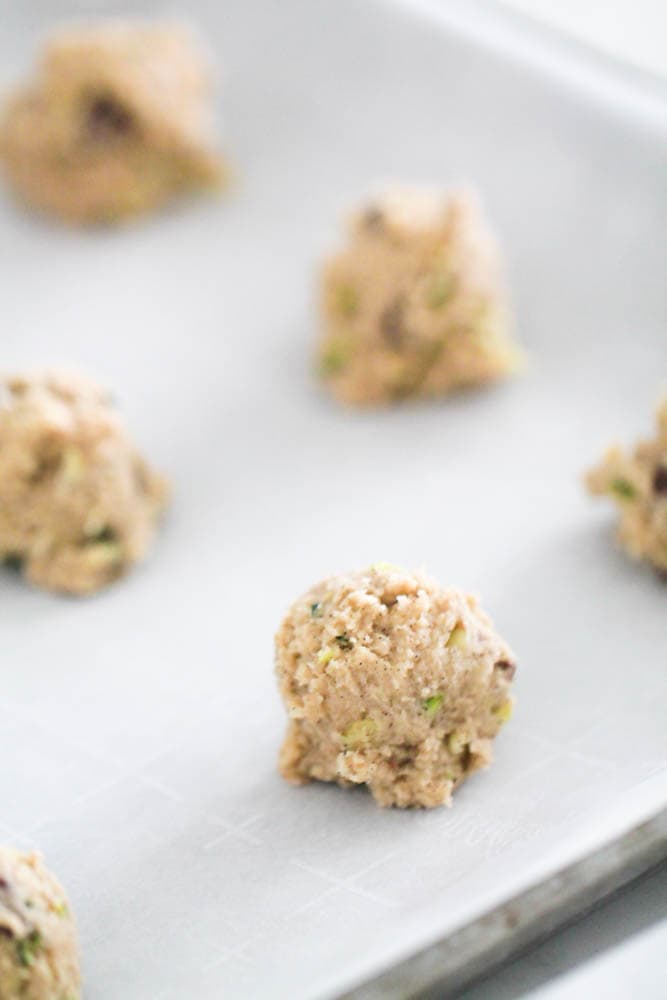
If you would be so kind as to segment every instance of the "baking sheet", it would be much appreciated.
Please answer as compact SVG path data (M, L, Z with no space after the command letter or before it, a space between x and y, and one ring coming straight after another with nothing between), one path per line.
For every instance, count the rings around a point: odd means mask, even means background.
M0 837L41 849L67 886L79 920L89 1000L331 997L454 929L644 819L667 801L665 592L650 574L630 565L610 546L611 511L583 496L579 475L612 439L646 433L667 372L665 261L667 257L666 127L657 94L590 70L549 47L525 49L476 6L474 17L453 4L442 18L433 7L344 0L202 3L187 5L224 70L221 112L239 180L226 200L199 202L119 232L85 234L59 229L0 203L2 367L68 362L89 369L111 385L139 442L174 482L174 503L150 563L110 592L86 603L55 599L1 574ZM274 774L284 721L272 678L272 635L288 603L316 578L380 559L426 568L441 580L477 591L519 656L517 716L496 743L496 765L461 788L452 810L414 813L379 811L366 794L319 786L293 790ZM379 179L475 181L505 244L522 342L532 357L526 377L488 392L384 413L344 414L319 394L309 375L313 264L336 239L338 214ZM37 37L56 17L90 12L90 5L42 3L7 10L0 52L7 81L24 66Z
M506 995L508 986L503 964L543 942L555 953L564 934L548 939L557 930L588 912L607 897L628 886L641 875L641 883L660 876L663 861L667 855L667 809L661 812L568 865L561 864L556 871L429 945L418 950L345 994L343 1000L403 1000L407 997L417 997L421 1000L441 1000L446 997L481 995L499 967L502 975L493 983L498 996ZM528 963L539 968L540 947L514 966L520 978ZM482 979L471 992L465 988Z

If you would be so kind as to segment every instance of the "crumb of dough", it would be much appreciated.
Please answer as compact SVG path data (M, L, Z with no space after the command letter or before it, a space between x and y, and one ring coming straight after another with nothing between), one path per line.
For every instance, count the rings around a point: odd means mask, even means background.
M157 519L167 500L166 482L153 472L135 449L105 392L87 378L61 372L30 376L0 376L0 560L19 568L31 582L46 589L82 595L93 593L117 579L145 555L153 539Z
M0 997L4 1000L78 1000L82 996L76 930L70 908L62 886L47 869L38 855L0 846Z
M473 194L465 190L447 195L418 189L395 189L376 199L352 218L347 245L326 263L321 284L322 335L318 348L318 370L331 392L344 404L381 405L412 397L437 397L465 387L492 382L517 371L523 358L515 343L497 249Z
M450 803L452 791L474 771L490 764L492 741L511 714L510 688L515 671L514 657L474 598L454 588L443 588L427 576L377 564L369 569L325 579L293 604L276 635L276 667L280 691L290 719L280 754L280 772L295 785L317 780L347 785L366 784L380 806L431 807Z
M26 204L74 223L110 223L154 209L181 192L220 186L225 170L214 143L208 76L202 58L187 30L170 24L108 22L100 25L62 30L46 41L35 78L10 98L0 121L0 158L9 183Z
M599 464L587 473L586 482L590 494L608 496L615 503L619 517L617 535L620 546L634 559L647 561L662 575L667 576L667 397L657 411L657 432L654 438L640 441L630 452L615 445L609 449Z

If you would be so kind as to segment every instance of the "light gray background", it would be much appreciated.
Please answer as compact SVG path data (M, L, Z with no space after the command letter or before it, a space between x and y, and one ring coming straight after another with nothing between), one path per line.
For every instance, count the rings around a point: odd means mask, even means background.
M507 6L516 8L537 19L545 21L559 29L642 69L663 76L667 75L667 7L663 0L588 0L584 3L579 0L499 0Z
M667 985L667 867L649 874L562 933L553 935L548 942L511 963L500 973L465 994L466 1000L485 1000L492 988L494 1000L527 995L546 999L603 997L612 1000L633 996L644 999L665 997ZM502 0L507 7L519 9L537 20L544 20L562 32L648 72L667 75L667 5L660 0L539 0ZM536 986L553 978L557 981L551 986ZM568 970L580 967L580 971L567 975Z
M665 128L653 98L578 73L551 52L545 77L505 39L474 42L475 27L440 28L428 17L375 3L329 2L247 3L197 4L197 19L225 75L224 119L240 182L225 202L202 202L118 233L84 235L61 230L2 205L4 365L70 360L89 368L112 385L139 440L175 481L175 503L152 561L122 585L97 600L76 604L32 592L6 575L0 582L0 627L12 660L4 665L0 739L7 766L0 774L0 830L7 840L40 845L71 891L81 927L89 998L132 999L220 996L318 996L496 901L534 874L571 857L608 810L627 799L628 822L664 794L665 730L654 708L666 694L664 593L649 574L632 567L609 545L610 512L583 497L579 476L610 438L645 431L665 373ZM439 579L477 590L520 657L518 718L499 740L496 767L461 790L454 810L415 815L377 811L365 796L319 787L294 792L275 777L273 761L284 722L271 677L271 636L288 601L324 573L381 558L429 568ZM320 395L308 375L314 316L306 297L314 262L336 238L336 218L378 178L475 179L506 246L521 338L533 360L524 380L444 404L378 414L344 415ZM26 57L53 4L11 9L0 55L7 75Z

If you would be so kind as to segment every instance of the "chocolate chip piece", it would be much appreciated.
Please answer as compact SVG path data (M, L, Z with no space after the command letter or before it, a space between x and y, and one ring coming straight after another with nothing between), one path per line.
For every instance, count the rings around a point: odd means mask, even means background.
M15 376L11 376L5 380L5 384L11 393L15 396L21 396L25 394L29 387L29 381L24 377L17 375Z
M99 95L91 100L88 106L86 114L86 127L89 137L97 141L123 137L134 129L134 119L132 114L118 101L110 95Z
M150 490L150 481L147 469L143 462L137 458L133 466L134 480L139 492L147 494Z
M374 206L367 209L362 218L365 228L372 232L380 232L384 226L384 214L380 209Z
M114 528L108 525L106 525L93 535L86 538L86 544L112 543L118 541L118 535Z
M0 891L5 891L9 889L9 884L4 878L0 877Z
M12 930L8 927L0 924L0 937L4 936L10 940L14 938L14 934Z
M42 453L38 455L38 459L28 478L29 485L36 486L53 477L58 471L61 465L62 457L62 453L49 442L47 442Z
M404 336L403 320L405 305L402 297L397 297L381 313L379 322L381 333L391 347L396 348L400 347Z
M667 495L667 466L659 465L655 471L653 479L653 490L656 495Z
M499 660L494 665L494 670L496 670L503 675L506 679L511 681L514 677L516 672L516 664L506 660Z

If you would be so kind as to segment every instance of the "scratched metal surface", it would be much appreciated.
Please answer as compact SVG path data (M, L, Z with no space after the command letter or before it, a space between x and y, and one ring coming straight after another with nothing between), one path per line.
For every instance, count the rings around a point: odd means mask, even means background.
M666 297L667 218L664 108L657 96L541 42L535 47L468 5L453 4L444 18L429 7L344 0L292 0L283 4L203 1L188 6L224 71L221 113L239 181L226 200L197 202L120 232L83 234L57 228L0 203L2 367L68 362L88 368L112 387L139 442L174 482L174 504L151 561L126 581L96 600L78 603L31 591L10 574L0 576L0 837L41 848L68 887L79 919L89 1000L333 997L476 917L644 820L667 801L667 735L658 706L667 697L665 592L649 573L630 565L610 546L611 513L581 492L580 473L612 439L648 432L653 405L667 376ZM283 717L272 679L272 634L289 600L326 573L380 559L427 568L441 580L477 591L520 657L517 717L498 740L496 765L461 788L453 809L423 813L382 812L364 795L321 786L292 790L274 774ZM438 405L345 416L319 394L308 373L314 321L310 293L314 262L336 238L338 214L379 178L476 182L505 245L522 341L533 360L526 377L496 390ZM4 83L24 66L37 37L58 17L119 6L43 2L6 10L0 46Z

